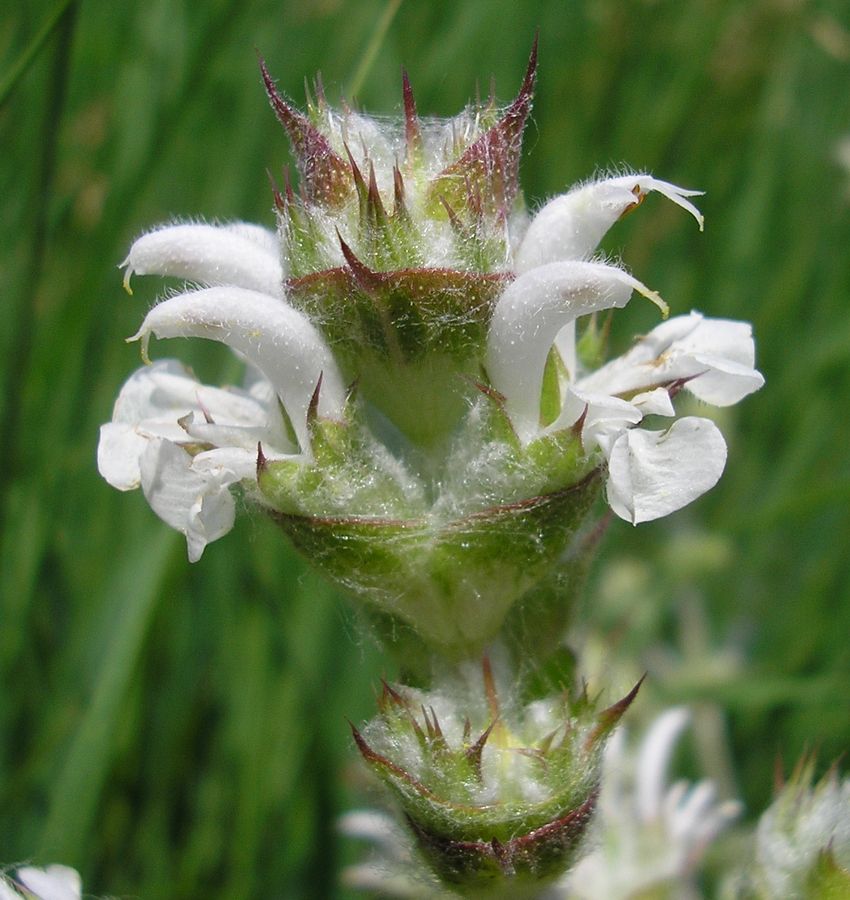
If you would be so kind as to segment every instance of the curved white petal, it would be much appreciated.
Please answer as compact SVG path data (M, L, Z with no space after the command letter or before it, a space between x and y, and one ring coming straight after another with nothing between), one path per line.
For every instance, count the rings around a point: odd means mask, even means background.
M211 423L200 419L200 422L194 414L189 418L181 422L186 436L200 443L213 445L218 448L234 448L242 450L250 450L256 458L258 443L268 443L268 431L263 427Z
M237 221L223 224L219 227L231 233L251 241L275 259L279 259L281 252L281 246L279 238L276 232L263 226L249 222Z
M159 338L196 337L219 341L244 354L272 383L291 420L302 450L308 450L307 413L311 399L321 376L322 381L318 409L321 416L334 417L341 415L345 399L345 390L337 364L320 334L305 316L282 301L268 295L232 287L220 287L185 293L163 301L150 311L133 339L147 339L151 333Z
M663 301L631 275L613 266L592 262L563 262L545 265L521 275L505 289L496 304L488 332L486 367L494 388L505 396L507 411L521 440L528 441L539 433L539 408L544 368L548 354L559 331L578 317L597 310L625 306L634 290L663 305Z
M200 383L190 371L177 360L164 358L135 371L121 389L113 409L113 422L137 426L144 424L143 430L174 440L179 440L185 433L176 420L192 412L203 419L220 424L259 427L264 427L271 433L282 421L276 411L276 403L270 403L268 396L262 396L260 383L255 383L249 391L221 388ZM269 383L263 379L263 390L270 390Z
M202 224L187 224L167 226L145 234L134 242L122 266L126 268L124 286L128 288L133 274L154 274L178 277L189 281L212 285L230 285L282 296L283 273L279 258L279 253L261 233L268 233L256 226L245 223L237 223L230 226L217 226Z
M189 560L194 563L200 558L206 545L227 533L233 526L235 515L235 505L228 486L240 479L232 469L216 466L198 471L190 454L170 441L154 438L148 444L139 461L142 490L152 509L165 523L186 536Z
M347 812L340 817L337 822L337 828L343 834L356 839L369 841L379 846L384 853L389 857L401 860L407 860L409 856L406 846L400 834L398 825L391 816L381 811L368 809L360 809Z
M578 372L578 363L576 341L576 322L573 320L565 325L557 334L554 343L562 362L568 373L570 380L575 380Z
M249 448L231 446L211 449L197 454L192 461L192 469L199 474L221 479L231 483L255 478L257 466L258 450L256 443L253 447ZM266 458L273 459L292 458L291 455L269 452Z
M627 430L613 443L609 458L608 500L614 512L622 518L635 524L660 518L685 506L703 494L717 483L725 465L726 445L721 433L711 420L695 417L686 417L677 421L667 431Z
M703 367L703 373L686 384L685 388L699 399L717 406L730 406L764 386L764 376L754 368L755 350L751 324L747 322L704 318L691 334L677 343L675 351L685 356L691 354L696 364Z
M522 273L541 265L560 260L577 260L592 254L607 231L626 212L640 203L647 194L654 191L660 193L690 213L703 229L703 219L698 210L687 198L702 193L683 189L645 174L637 174L606 179L580 186L550 201L533 218L516 253L515 270Z
M134 372L122 387L113 409L112 421L101 426L97 454L98 471L112 486L125 491L137 488L140 483L139 459L152 436L179 442L187 437L178 420L199 406L198 390L201 386L177 360L163 360Z
M652 725L639 747L633 748L625 743L622 729L615 732L605 751L602 786L589 842L590 849L562 882L565 896L591 900L626 900L639 896L697 896L691 877L711 841L741 810L737 803L717 803L715 789L709 780L697 783L678 782L668 787L669 769L673 750L688 720L688 713L683 707L665 711Z
M72 868L60 865L51 865L44 869L40 869L32 867L23 867L17 870L15 874L16 879L39 900L78 900L81 896L82 886L79 874Z
M707 319L695 312L687 316L679 316L662 323L638 341L628 352L580 380L580 389L613 394L628 394L687 378L684 388L701 400L719 406L730 406L764 385L764 378L754 367L755 351L751 325L745 322L720 319Z
M712 834L712 823L710 817L711 810L715 807L717 800L717 789L713 782L704 780L688 787L683 793L679 801L672 810L670 816L670 829L675 838L680 838L691 834L696 842L708 840Z
M173 419L188 412L198 406L197 391L201 384L178 360L164 359L134 371L122 387L113 408L112 422L133 425L145 420Z
M683 707L676 707L664 711L655 721L641 744L637 765L637 777L635 781L637 810L641 819L646 822L654 821L661 815L669 767L673 751L689 720L688 710Z

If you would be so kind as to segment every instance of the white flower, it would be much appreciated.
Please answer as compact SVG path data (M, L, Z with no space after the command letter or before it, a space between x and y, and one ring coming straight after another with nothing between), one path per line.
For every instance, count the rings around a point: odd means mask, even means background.
M610 227L627 212L639 205L650 192L658 192L686 210L695 218L702 231L703 219L698 210L687 198L701 195L700 191L686 190L643 173L597 180L576 187L546 204L534 217L516 253L516 272L523 273L546 263L561 260L582 259L592 254Z
M257 377L248 390L224 390L202 385L178 361L164 360L136 372L122 388L114 408L112 422L102 426L98 451L98 468L105 479L120 491L141 487L152 508L167 523L186 536L190 561L199 559L206 544L229 531L234 521L234 503L229 486L252 476L256 468L257 446L261 442L269 458L279 458L293 451L285 435L276 397L268 382Z
M693 784L682 781L667 785L672 754L689 718L686 709L674 708L666 711L655 720L635 754L628 746L624 729L617 731L606 748L602 787L589 839L592 848L562 881L563 896L583 900L623 900L649 895L654 888L675 887L681 897L689 896L689 885L707 848L715 838L741 811L737 802L718 802L714 785L706 780Z
M521 441L527 443L544 433L580 422L586 450L600 449L609 462L608 500L615 514L635 524L661 517L690 503L714 485L723 472L727 446L716 426L708 419L687 416L663 432L633 428L647 415L674 416L670 394L684 388L699 399L719 406L731 405L762 386L764 379L754 368L754 345L749 323L705 319L698 313L672 318L639 340L629 352L592 372L581 372L576 354L575 323L584 314L626 305L635 290L667 309L658 296L617 266L587 260L606 230L650 191L657 190L693 214L702 227L702 217L686 197L696 194L641 174L604 180L577 189L546 204L529 226L516 252L518 277L503 293L496 304L488 336L487 369L494 387L505 397L506 409ZM568 375L560 416L545 429L541 424L541 396L545 365L554 346Z
M850 777L841 781L833 771L811 788L812 766L810 761L803 765L774 802L762 815L757 826L755 881L765 897L801 900L814 895L807 892L807 882L816 866L820 855L829 852L836 864L849 872L844 884L850 883Z
M0 875L0 900L54 900L80 900L82 888L80 876L74 869L60 865L52 865L42 869L29 866L18 868L12 877Z
M154 231L135 242L126 261L128 279L131 272L175 275L200 284L230 284L189 291L164 300L151 310L134 339L142 339L144 350L150 337L202 337L227 343L250 363L247 388L224 390L200 384L180 363L169 359L136 372L121 389L110 423L102 426L98 454L99 471L111 485L126 491L140 486L153 509L165 522L186 535L190 561L199 559L206 544L228 532L234 523L234 503L229 487L254 479L260 445L267 460L297 455L310 457L307 412L320 379L319 413L332 417L340 413L345 393L336 363L314 325L283 301L281 269L274 252L277 237L256 226L239 223L227 226L179 225ZM288 418L299 444L295 448L288 439L281 406Z
M130 280L134 273L142 275L153 274L171 276L212 285L232 285L275 295L279 293L283 279L276 236L264 228L246 223L239 222L220 226L201 224L180 224L157 229L144 235L134 243L128 256L120 266L125 269L125 287L130 291Z

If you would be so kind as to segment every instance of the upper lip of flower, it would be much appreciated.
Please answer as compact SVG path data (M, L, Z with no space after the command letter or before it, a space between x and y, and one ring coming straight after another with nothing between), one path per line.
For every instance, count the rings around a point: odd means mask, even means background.
M495 307L489 328L486 367L493 385L506 399L506 409L521 441L528 442L540 433L540 399L546 361L557 336L565 328L572 326L579 317L596 311L625 306L634 290L663 305L657 295L623 270L603 263L567 260L546 263L521 275L504 290ZM574 380L575 368L569 373Z
M336 361L315 326L302 314L277 297L238 287L213 287L179 295L157 305L148 313L139 330L130 340L142 340L144 353L150 334L160 337L202 337L226 343L259 369L273 386L290 419L302 452L309 454L310 444L306 417L321 378L318 406L319 415L331 418L340 417L344 405L346 392Z
M649 193L658 192L691 214L703 230L703 216L688 198L701 195L700 191L684 189L646 174L616 176L588 182L578 186L548 202L537 213L530 224L516 252L516 270L521 273L546 263L559 260L582 259L593 253L604 235L615 221L640 205Z

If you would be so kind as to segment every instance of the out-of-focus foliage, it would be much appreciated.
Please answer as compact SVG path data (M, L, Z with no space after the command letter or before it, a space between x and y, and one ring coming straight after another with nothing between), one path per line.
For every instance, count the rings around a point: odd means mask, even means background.
M252 514L190 569L181 538L156 521L140 494L120 495L99 479L93 466L98 424L108 419L117 388L139 360L126 344L157 288L137 278L132 301L122 294L117 264L142 228L180 216L273 222L267 175L289 160L286 141L264 98L255 61L259 49L287 94L301 101L303 77L320 69L331 100L346 92L386 6L377 0L104 2L17 4L0 19L0 141L0 473L0 860L77 865L90 891L156 899L339 896L335 874L347 854L333 827L357 777L344 716L365 718L383 665L347 606L294 556L272 524ZM766 389L723 417L731 449L727 475L706 499L661 524L611 527L595 584L581 611L594 638L649 675L647 701L697 703L705 767L757 811L768 803L774 756L792 760L814 743L826 762L846 749L850 735L850 426L850 164L850 16L842 0L741 0L737 2L438 0L402 4L355 99L372 111L399 112L401 63L408 68L421 112L452 114L492 74L504 100L518 87L535 28L540 27L540 79L522 170L526 193L539 201L595 170L626 164L705 191L706 234L700 235L676 208L652 201L612 232L606 246L682 313L689 309L753 320ZM234 376L218 347L193 347L193 363L211 381ZM615 344L655 324L651 308L637 305L616 320ZM67 8L41 45L31 43L60 8ZM31 46L30 64L4 84Z

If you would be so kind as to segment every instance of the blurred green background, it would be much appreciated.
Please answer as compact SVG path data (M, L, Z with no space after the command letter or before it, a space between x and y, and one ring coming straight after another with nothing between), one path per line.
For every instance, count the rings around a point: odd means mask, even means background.
M349 93L389 7L376 0L33 2L0 13L0 473L0 861L64 862L80 868L89 892L147 898L333 897L340 866L357 854L336 835L335 818L356 800L357 769L345 719L370 716L375 682L386 669L346 605L299 561L270 523L251 511L193 567L186 562L184 540L157 520L139 493L121 495L101 481L94 466L97 433L123 380L139 363L137 347L124 344L157 294L156 279L136 279L134 299L123 295L117 265L140 230L175 217L241 218L273 225L266 169L279 172L289 149L263 95L255 54L262 52L283 91L301 102L304 76L321 69L330 99ZM817 748L823 769L850 744L850 72L850 9L845 0L574 0L434 0L401 3L355 96L370 112L398 112L402 63L410 73L421 113L451 115L494 74L500 99L509 100L519 84L535 29L540 28L540 76L523 166L526 194L537 201L602 168L625 164L704 191L705 235L680 210L655 198L613 230L605 244L681 313L690 309L753 320L766 389L720 417L731 448L727 472L716 490L681 514L637 529L614 522L585 605L580 635L614 673L649 670L643 708L688 701L700 712L695 744L702 768L744 799L751 817L769 801L776 755L789 766L805 747ZM216 347L193 348L192 363L210 381L236 374ZM616 342L656 322L651 307L637 304L617 320Z

